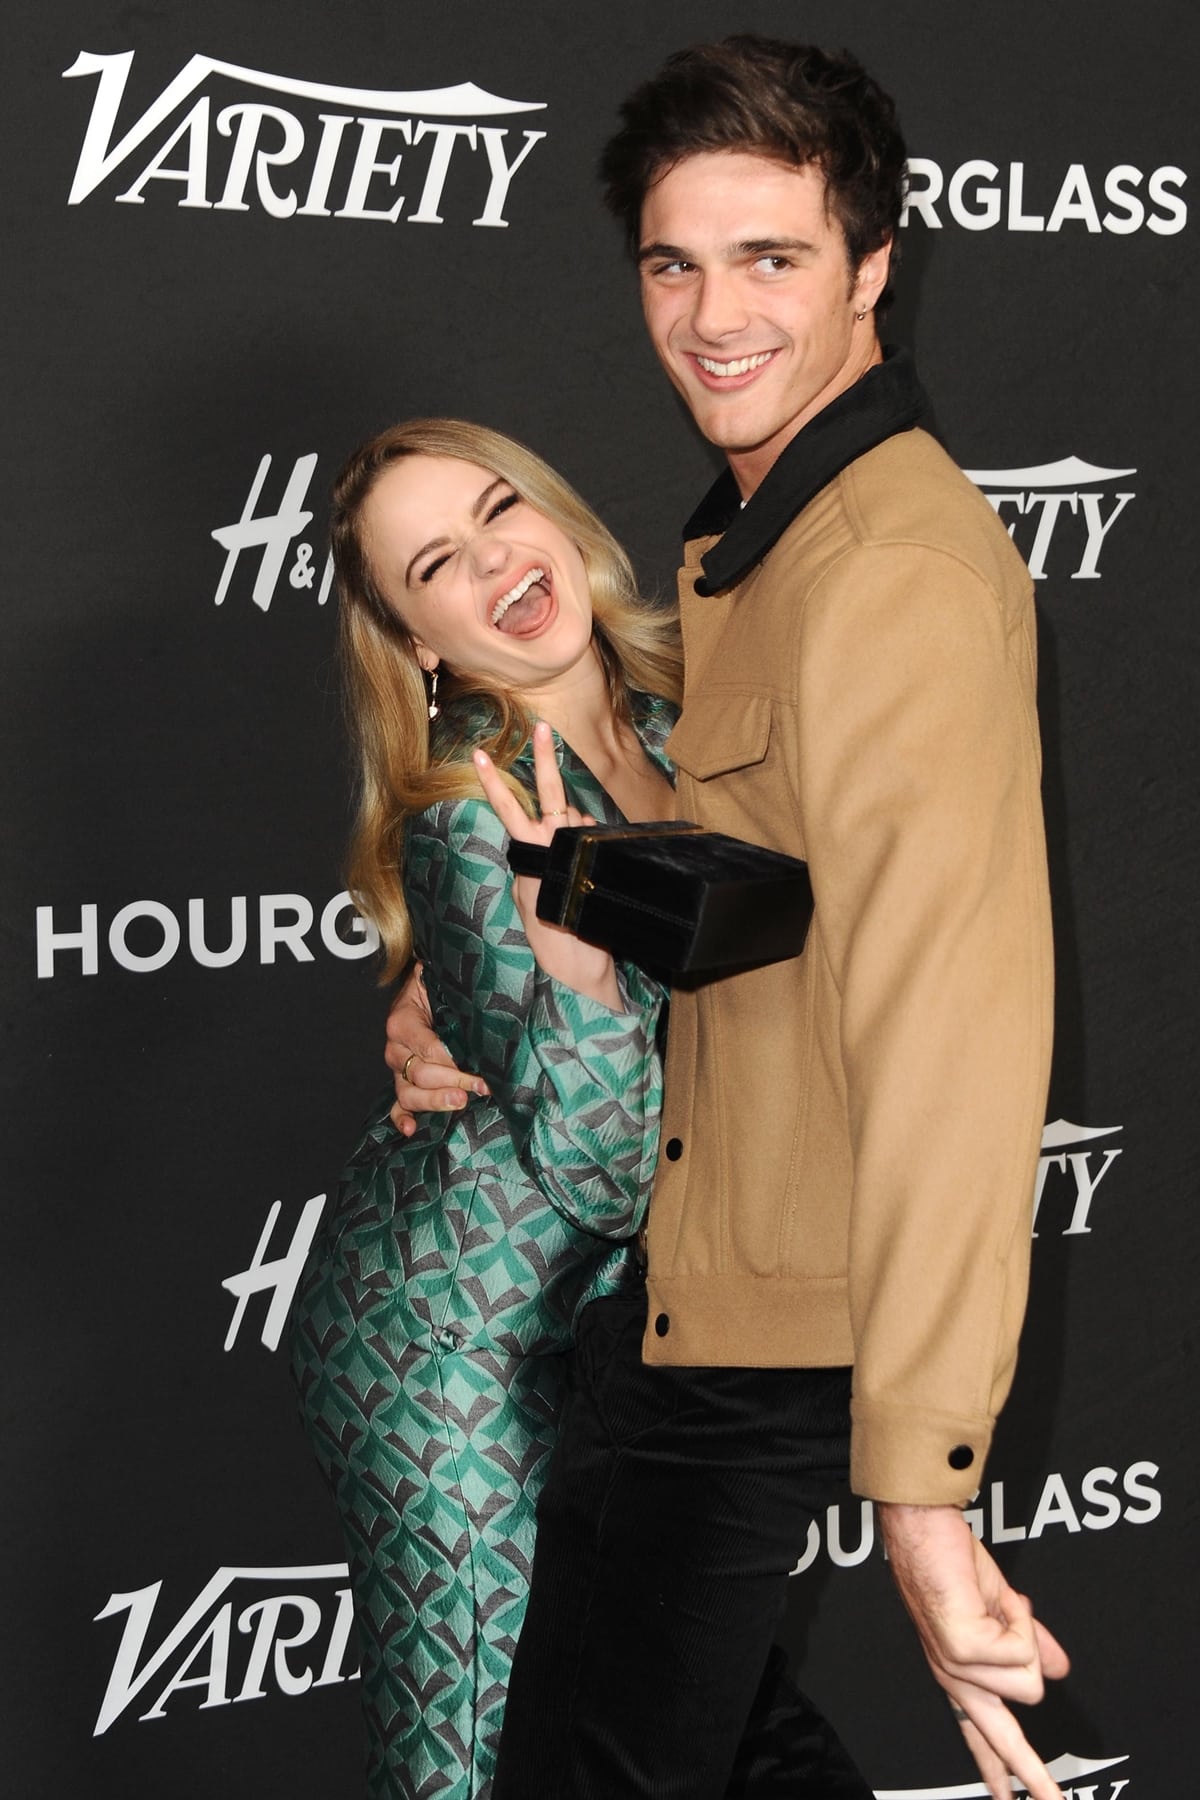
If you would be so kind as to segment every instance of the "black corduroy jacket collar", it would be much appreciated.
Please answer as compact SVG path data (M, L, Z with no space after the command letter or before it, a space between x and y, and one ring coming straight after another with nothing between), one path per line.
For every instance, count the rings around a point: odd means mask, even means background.
M685 526L684 539L723 534L702 558L703 576L695 585L698 595L714 595L740 582L768 553L803 507L850 463L891 436L914 427L928 412L928 403L909 352L901 349L885 351L885 361L872 367L802 428L786 447L743 509L732 471L723 472Z

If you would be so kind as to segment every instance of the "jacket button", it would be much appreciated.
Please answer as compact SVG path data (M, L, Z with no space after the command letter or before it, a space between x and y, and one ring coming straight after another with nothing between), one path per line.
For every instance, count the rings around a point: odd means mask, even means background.
M957 1471L963 1471L970 1467L974 1461L974 1450L966 1444L956 1446L949 1452L947 1460L950 1467Z
M683 1152L682 1140L677 1137L671 1137L665 1145L665 1155L668 1160L673 1161L679 1160Z
M670 1327L669 1315L665 1313L659 1313L656 1317L654 1324L655 1334L661 1338L668 1334Z

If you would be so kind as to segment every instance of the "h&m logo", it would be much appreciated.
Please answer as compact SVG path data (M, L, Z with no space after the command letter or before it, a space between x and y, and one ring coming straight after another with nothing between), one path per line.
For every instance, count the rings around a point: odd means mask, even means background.
M513 179L546 131L523 129L510 146L510 128L479 120L545 109L545 102L506 100L468 82L440 89L391 91L337 86L269 74L196 54L116 141L117 120L134 57L133 51L103 55L81 52L63 76L99 78L68 201L81 204L119 169L134 177L113 199L128 204L143 205L151 182L176 184L179 207L244 213L256 206L273 219L326 218L441 225L448 178L475 226L507 227L504 211ZM282 96L294 104L285 106L242 97L214 112L212 95L196 91L214 81ZM402 163L420 185L396 195ZM477 175L481 148L487 177L486 191ZM209 166L215 150L223 165L214 180ZM168 130L174 115L191 99L189 110ZM315 102L318 109L293 110L297 102Z
M287 582L292 590L312 593L316 576L312 542L299 538L314 516L305 503L319 455L311 452L296 458L286 482L276 512L256 512L272 462L269 452L261 458L238 520L213 530L210 535L227 553L213 601L219 606L225 602L242 551L259 551L259 559L250 596L260 611L268 611L290 558ZM333 576L332 557L327 555L316 596L318 605L326 604Z
M249 1267L223 1280L222 1285L237 1301L224 1344L225 1352L230 1351L235 1344L251 1295L266 1292L271 1294L259 1339L270 1352L278 1349L295 1294L327 1197L321 1194L309 1199L305 1204L287 1247L281 1255L265 1260L283 1204L275 1200L270 1209Z
M1135 495L1133 490L1106 492L1107 483L1123 482L1138 472L1134 468L1108 469L1090 464L1073 455L1050 464L1003 470L966 470L967 477L980 488L1024 556L1034 580L1046 579L1052 546L1066 541L1075 566L1070 572L1073 580L1100 580L1099 559L1109 532Z

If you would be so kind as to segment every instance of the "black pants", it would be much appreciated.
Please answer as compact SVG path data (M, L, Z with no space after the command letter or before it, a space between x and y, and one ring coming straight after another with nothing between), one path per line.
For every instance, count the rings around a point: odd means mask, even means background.
M849 1370L647 1369L639 1354L647 1304L644 1293L593 1302L581 1316L575 1377L542 1501L529 1607L513 1669L494 1791L495 1800L722 1800L722 1796L870 1800L871 1791L822 1717L787 1684L771 1641L785 1605L787 1577L803 1545L809 1520L842 1492L848 1458Z

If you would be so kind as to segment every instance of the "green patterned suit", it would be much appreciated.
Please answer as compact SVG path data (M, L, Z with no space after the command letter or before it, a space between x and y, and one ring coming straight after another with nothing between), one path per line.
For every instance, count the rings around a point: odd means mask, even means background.
M408 824L404 884L437 1028L458 1064L487 1078L491 1100L472 1099L464 1113L430 1115L406 1141L388 1122L389 1093L377 1104L301 1280L292 1322L292 1358L306 1423L338 1505L347 1541L360 1642L371 1795L396 1800L484 1800L489 1793L510 1664L525 1607L537 1500L553 1435L574 1319L584 1302L633 1278L629 1246L647 1204L657 1151L661 1066L655 1043L663 990L630 966L618 971L626 1010L618 1015L547 977L534 962L513 901L502 827L483 799L440 804ZM621 816L590 773L563 743L558 743L568 802L606 822ZM663 703L641 699L634 718L646 749L657 761L675 714ZM513 770L533 790L532 756L527 749Z

